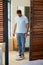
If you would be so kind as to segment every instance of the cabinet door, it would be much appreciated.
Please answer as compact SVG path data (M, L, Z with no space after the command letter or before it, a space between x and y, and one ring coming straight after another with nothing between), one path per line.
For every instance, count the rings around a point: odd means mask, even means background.
M3 0L0 0L0 42L1 44L4 40L4 13L3 15L4 9L3 10L4 7Z
M31 30L30 35L30 60L32 60L43 59L43 0L31 0L31 16L30 29Z

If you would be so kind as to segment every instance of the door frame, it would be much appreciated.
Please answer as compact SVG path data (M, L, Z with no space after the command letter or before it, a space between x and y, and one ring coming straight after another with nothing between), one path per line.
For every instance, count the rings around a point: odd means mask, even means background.
M9 56L8 51L8 0L4 0L4 35L5 47L5 65L9 65L9 60L8 57L9 59L8 54ZM29 55L29 60L31 60L31 52L33 51L29 50L30 54ZM33 0L30 0L30 2L31 4ZM31 20L31 15L30 18ZM31 12L30 11L30 13L31 13ZM32 14L33 16L33 13ZM31 41L31 40L30 39L30 41Z
M31 45L30 43L29 54L29 60L31 61L32 56L31 52L32 53L31 47L32 43L31 44L31 39L33 39L33 36L31 36L31 29L32 27L32 31L34 34L33 30L34 20L34 8L33 10L34 6L34 5L33 1L35 0L30 0L30 41Z
M5 47L5 65L6 65L10 64L8 62L8 0L4 0L4 35Z

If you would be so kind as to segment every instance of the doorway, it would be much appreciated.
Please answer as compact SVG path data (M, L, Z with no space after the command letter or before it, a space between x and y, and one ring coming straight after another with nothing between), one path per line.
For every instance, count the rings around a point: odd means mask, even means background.
M23 1L18 0L18 3L17 0L16 1L14 0L9 1L11 0L9 0L8 3L8 38L9 52L9 65L15 65L13 64L20 65L22 63L26 61L29 61L29 52L30 38L30 34L29 36L30 32L30 26L28 30L28 35L26 39L25 48L25 59L21 61L17 62L19 61L16 61L16 57L17 57L19 53L18 52L18 47L16 38L16 34L15 36L13 36L14 26L15 23L14 20L17 15L16 12L17 10L21 10L22 11L22 15L27 17L28 19L29 24L30 22L30 0L27 1L27 0L26 1L22 0Z

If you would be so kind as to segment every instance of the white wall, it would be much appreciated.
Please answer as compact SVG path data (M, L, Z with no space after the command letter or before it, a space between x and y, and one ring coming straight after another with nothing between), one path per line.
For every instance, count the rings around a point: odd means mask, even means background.
M14 19L16 15L16 11L18 6L24 6L22 7L26 6L30 6L30 0L11 0L11 19L12 25L12 29L11 33L13 31L14 25L13 25L14 23Z

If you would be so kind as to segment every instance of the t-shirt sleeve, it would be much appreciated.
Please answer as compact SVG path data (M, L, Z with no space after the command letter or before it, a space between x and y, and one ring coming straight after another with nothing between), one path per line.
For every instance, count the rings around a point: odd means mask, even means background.
M25 19L26 25L28 22L28 18L26 16Z

